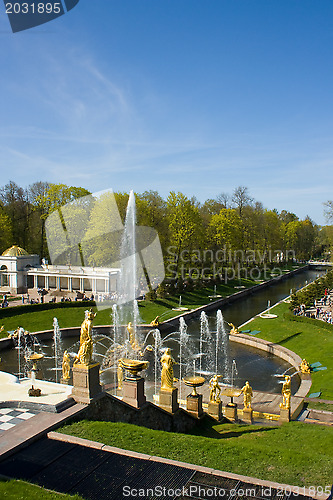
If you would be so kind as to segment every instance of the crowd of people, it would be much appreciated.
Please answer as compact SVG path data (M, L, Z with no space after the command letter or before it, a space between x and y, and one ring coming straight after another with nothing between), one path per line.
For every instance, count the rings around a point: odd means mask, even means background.
M314 307L307 309L305 304L302 304L294 309L294 314L300 316L310 317L312 319L316 319L324 321L328 323L333 324L332 310L332 301L331 292L333 295L333 291L330 292L328 289L325 289L325 293L323 297L319 300L315 300Z

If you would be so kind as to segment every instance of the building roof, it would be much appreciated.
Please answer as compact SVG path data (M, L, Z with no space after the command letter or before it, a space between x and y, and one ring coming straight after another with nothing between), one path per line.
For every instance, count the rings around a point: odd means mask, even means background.
M29 255L27 251L24 249L16 245L13 245L2 253L2 256L9 256L13 257L25 255Z

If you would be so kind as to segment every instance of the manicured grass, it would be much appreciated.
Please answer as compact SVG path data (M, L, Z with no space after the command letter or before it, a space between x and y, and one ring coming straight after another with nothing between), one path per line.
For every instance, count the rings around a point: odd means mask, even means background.
M283 346L298 354L302 359L305 358L310 364L319 361L322 365L327 367L327 370L320 371L312 373L312 385L309 393L321 391L320 399L333 400L333 329L327 330L320 320L314 320L303 322L293 321L289 313L289 306L285 303L280 303L269 311L279 316L273 319L265 319L258 317L246 325L246 329L257 330L261 332L258 336L259 337Z
M60 493L53 492L32 484L23 481L15 480L5 481L7 480L0 480L0 498L8 500L42 500L82 500L82 496L74 495L73 496Z
M310 409L320 410L333 412L333 404L329 404L321 402L316 402L312 401L307 403L307 408Z
M204 466L216 469L299 486L327 486L331 484L332 478L331 473L333 465L331 444L332 430L327 427L296 422L291 422L278 427L224 424L210 426L205 424L197 431L197 435L179 434L153 430L129 424L105 422L82 421L60 428L60 432L88 439L121 448Z
M85 307L81 307L61 308L45 310L38 310L38 306L36 306L36 310L32 312L21 312L25 308L20 308L20 314L5 318L0 318L0 325L3 325L6 332L14 330L20 326L31 332L46 330L51 330L53 327L53 318L57 317L60 328L80 326L84 318ZM110 309L101 311L99 310L94 322L95 325L110 324ZM6 337L7 333L2 333L0 337ZM94 306L93 310L97 310Z

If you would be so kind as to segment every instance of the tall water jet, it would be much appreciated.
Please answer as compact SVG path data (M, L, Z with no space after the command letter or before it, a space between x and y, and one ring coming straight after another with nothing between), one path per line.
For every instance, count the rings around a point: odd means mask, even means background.
M53 344L54 352L55 374L56 384L58 381L58 373L61 369L62 352L61 337L61 332L59 326L58 321L56 317L54 317L53 320Z
M199 350L199 354L200 358L199 363L199 374L203 374L203 361L206 366L206 371L212 371L213 351L213 343L211 333L209 327L208 318L205 312L202 310L200 317L200 329Z
M113 336L114 344L115 346L119 344L120 342L120 323L118 309L117 304L113 304L112 309L112 316L113 332Z
M159 376L159 365L160 359L159 353L162 346L162 342L161 335L159 329L155 329L153 333L154 341L154 390L155 398L157 395L157 383Z
M237 367L235 359L232 360L231 377L231 386L235 385L234 384L234 380L236 374L237 377L238 373Z
M118 302L120 306L120 317L123 324L131 323L134 339L139 345L141 339L138 338L137 325L139 321L139 313L136 299L138 296L138 282L136 244L136 209L134 192L131 189L130 193L127 208L123 235L122 239L120 255L121 267Z
M17 341L18 359L18 378L20 379L22 374L21 371L21 363L22 345L22 335L24 335L24 330L21 326L17 331Z
M186 373L186 363L184 363L186 356L186 348L189 340L189 336L187 333L187 326L183 317L180 317L179 338L179 398L181 402L182 396L182 378Z
M215 373L217 374L220 369L224 378L230 381L231 376L230 369L229 339L228 334L225 328L224 320L223 315L221 310L218 310L216 316L216 335L215 358Z

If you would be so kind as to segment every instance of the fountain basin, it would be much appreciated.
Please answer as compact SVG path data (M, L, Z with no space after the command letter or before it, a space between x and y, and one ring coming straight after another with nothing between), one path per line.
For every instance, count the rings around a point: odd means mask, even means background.
M131 376L130 378L135 378L133 379L139 378L138 375L139 372L147 368L149 364L148 361L135 360L126 358L122 358L120 361L122 368L123 368L129 372Z
M191 395L193 396L197 396L196 388L201 386L204 384L205 380L205 378L200 376L189 376L183 378L183 381L186 386L192 387L193 390L192 391Z
M40 360L44 358L44 354L40 353L34 353L30 355L27 359L29 361L36 361Z

